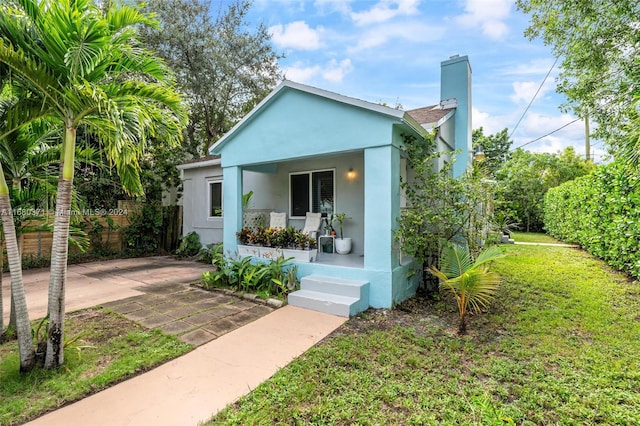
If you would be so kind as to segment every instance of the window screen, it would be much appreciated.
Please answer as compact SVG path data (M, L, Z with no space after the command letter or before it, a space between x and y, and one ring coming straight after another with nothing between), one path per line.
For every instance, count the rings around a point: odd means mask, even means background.
M209 182L209 197L210 201L209 212L209 217L222 217L222 182Z
M330 171L312 172L312 187L313 195L312 204L314 213L334 213L334 171Z
M290 215L293 217L304 217L307 212L322 213L334 213L334 170L328 171L324 171L300 173L290 175L291 210Z
M305 216L309 209L309 192L310 188L309 181L309 173L304 173L302 174L294 174L290 175L290 181L291 189L290 187L291 201L291 216Z

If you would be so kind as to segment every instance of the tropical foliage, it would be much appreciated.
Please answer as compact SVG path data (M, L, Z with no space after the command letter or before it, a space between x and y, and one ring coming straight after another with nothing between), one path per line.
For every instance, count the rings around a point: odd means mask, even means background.
M525 34L531 38L540 38L553 49L555 56L561 59L560 72L558 79L558 90L568 98L566 108L571 109L581 117L588 115L598 123L596 134L609 141L615 148L625 143L625 138L620 136L626 133L623 126L631 120L637 121L637 116L632 117L637 111L633 104L640 93L640 27L637 20L640 15L640 4L635 0L579 0L568 2L564 0L517 0L518 8L530 16L531 24Z
M241 231L237 232L237 236L241 244L248 244L259 245L267 247L302 249L311 249L316 248L317 244L316 239L303 232L297 230L293 227L282 228L260 227L253 229L244 227Z
M496 217L501 217L505 222L518 223L521 229L527 232L543 231L543 208L544 196L549 189L588 173L595 168L593 164L580 158L571 146L559 154L539 153L534 153L520 149L516 149L511 156L496 173L497 185L496 189L495 210Z
M152 2L137 0L138 4L144 4L145 11L154 13L160 23L159 29L147 28L143 30L145 43L159 54L176 73L178 84L189 100L190 119L186 131L186 139L182 149L192 157L197 158L207 154L207 149L225 133L271 90L281 77L277 62L279 57L273 50L267 28L262 23L250 29L246 19L251 4L250 0L235 0L218 4L205 0L156 0Z
M157 138L173 145L180 140L186 120L182 100L173 88L172 75L165 66L139 43L138 31L141 26L155 24L135 9L116 2L107 2L102 9L89 0L38 1L34 0L9 0L0 5L0 63L5 71L2 75L4 83L13 87L19 101L14 108L5 110L1 122L0 139L31 121L44 118L60 130L61 149L52 253L48 311L47 348L44 362L46 367L59 367L64 361L64 285L68 252L68 239L77 137L78 130L94 135L99 141L108 161L114 164L124 186L133 194L143 194L139 173L139 159L149 138ZM14 250L7 228L7 221L3 215L8 250ZM11 269L21 270L18 256ZM1 207L10 211L8 200ZM0 195L4 195L4 183L0 188Z
M482 162L483 166L490 176L495 176L496 171L511 157L510 150L513 141L509 137L507 128L504 129L494 134L486 135L484 133L483 126L472 131L472 143L474 151L477 147L481 147L486 157Z
M552 189L546 194L544 208L544 222L548 233L557 238L570 243L577 243L596 256L602 258L612 266L635 277L640 277L640 177L637 173L633 174L626 173L624 164L613 163L608 165L598 167L595 172Z
M462 178L453 178L451 172L452 162L445 162L442 168L435 170L434 164L441 162L444 153L436 152L434 140L430 138L420 141L412 137L405 137L404 149L407 155L407 164L414 178L401 181L401 188L407 199L407 208L403 209L395 235L403 253L413 257L420 266L424 287L429 295L436 294L439 284L427 270L430 266L437 265L442 248L449 242L455 240L463 240L474 253L478 252L485 239L489 224L487 212L494 184L487 179L483 170L475 164Z
M290 292L295 290L299 284L297 277L297 266L288 262L292 260L281 257L252 261L251 257L228 256L224 254L223 247L221 244L214 248L212 255L212 263L215 271L203 273L203 284L205 288L214 288L218 287L231 288L239 291L255 293L261 296L269 297L273 296L284 297Z
M485 249L474 260L467 246L451 244L446 246L442 252L439 268L433 266L429 267L429 271L441 280L440 285L441 290L450 292L455 298L459 313L460 320L458 330L460 334L466 333L466 316L469 310L478 313L487 306L497 291L500 281L499 275L494 272L489 271L489 263L505 255L495 246Z

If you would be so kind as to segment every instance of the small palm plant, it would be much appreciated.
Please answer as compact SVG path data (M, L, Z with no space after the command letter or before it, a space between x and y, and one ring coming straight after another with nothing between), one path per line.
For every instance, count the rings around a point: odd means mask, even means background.
M429 267L429 271L441 280L439 288L448 290L454 295L459 311L460 321L458 330L459 334L466 334L466 315L469 309L479 313L490 302L499 286L500 278L497 273L489 271L489 262L505 256L495 245L481 252L474 261L467 247L454 244L444 247L440 262L440 269Z

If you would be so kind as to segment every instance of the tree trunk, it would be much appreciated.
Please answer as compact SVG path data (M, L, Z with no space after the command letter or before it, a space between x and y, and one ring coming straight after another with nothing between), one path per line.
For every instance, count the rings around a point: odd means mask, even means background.
M35 361L35 353L32 341L31 329L28 312L22 276L21 261L16 235L12 212L7 188L6 193L0 193L0 211L6 240L8 260L11 278L11 288L13 303L12 310L15 315L16 321L16 330L18 341L20 360L20 372L26 372L33 368ZM0 174L4 173L0 169ZM0 181L4 181L3 176Z
M3 238L0 238L0 342L2 342L4 334L5 329L4 328L4 321L3 314L4 316L3 303L3 293L2 289L3 281L2 277L3 273L3 261L2 244Z
M9 324L7 328L8 335L11 336L15 333L16 327L17 329L16 322L17 322L16 315L14 295L12 291L10 299L10 313ZM17 239L19 257L22 261L23 255L22 245L23 239L23 235L20 235ZM0 267L0 272L2 269Z
M69 224L71 212L71 196L73 181L75 142L76 129L69 126L66 129L63 145L60 177L58 183L56 210L54 222L49 288L48 307L49 323L48 328L48 336L44 367L50 369L62 366L64 359L64 330L65 308L65 289L68 253Z

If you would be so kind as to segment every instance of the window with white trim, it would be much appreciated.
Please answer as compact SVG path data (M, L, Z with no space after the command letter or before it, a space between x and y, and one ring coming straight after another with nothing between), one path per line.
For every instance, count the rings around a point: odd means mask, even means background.
M335 169L290 173L289 178L290 212L290 217L296 218L301 218L305 217L307 212L322 213L335 213Z
M223 210L223 206L222 201L223 201L222 192L222 181L208 181L208 218L218 217L222 217Z

